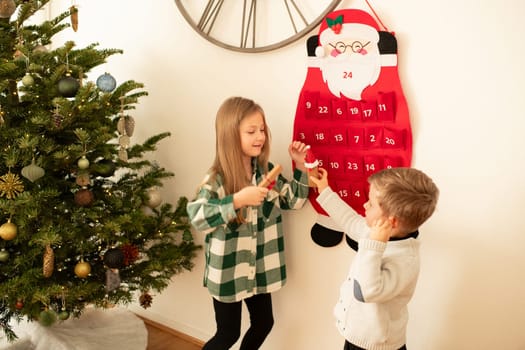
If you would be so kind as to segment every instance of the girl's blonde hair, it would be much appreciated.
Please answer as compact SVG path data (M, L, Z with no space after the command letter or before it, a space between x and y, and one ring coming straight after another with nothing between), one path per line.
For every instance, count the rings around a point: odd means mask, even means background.
M369 177L369 183L374 185L378 189L379 204L383 211L388 216L392 216L397 217L404 229L408 232L413 232L427 220L433 213L436 207L439 194L439 190L431 178L421 171L413 168L393 168L382 170L374 174Z
M222 176L224 190L226 195L234 193L246 186L250 184L251 179L247 178L244 166L239 127L241 122L244 118L257 112L261 114L264 122L264 132L266 136L265 144L263 145L261 153L257 158L257 162L265 174L268 169L268 164L270 149L270 133L266 121L263 109L256 103L252 100L241 97L230 97L223 102L217 112L215 125L216 133L216 154L214 162L211 168L213 178L218 175Z

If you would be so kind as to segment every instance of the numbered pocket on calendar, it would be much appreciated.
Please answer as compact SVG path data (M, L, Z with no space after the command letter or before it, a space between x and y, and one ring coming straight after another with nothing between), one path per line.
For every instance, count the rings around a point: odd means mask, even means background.
M358 101L351 100L347 102L347 119L353 121L362 121L361 103L362 102Z
M385 93L380 93L378 96L377 104L378 120L383 121L388 121L395 122L395 92L387 92Z
M394 157L389 156L385 156L384 158L383 156L383 168L388 169L399 167L400 167L402 163L402 159L398 157L392 156Z
M382 161L382 157L374 155L366 155L368 156L364 156L364 169L366 176L369 176L374 173L382 169L383 168Z
M378 148L382 146L383 128L381 127L368 127L370 128L366 128L365 143L365 147L368 148Z
M383 137L383 148L394 149L405 149L405 138L406 130L402 129L403 130L396 129L384 128Z
M318 119L327 120L331 119L332 115L332 111L331 100L329 99L319 98L317 102L317 113L316 118Z
M365 144L365 130L364 128L354 127L350 127L348 128L347 129L347 137L348 141L347 143L349 147L350 148L359 149L364 148Z
M336 127L334 127L330 129L330 136L331 144L336 145L346 146L347 142L346 128Z
M330 155L328 159L328 163L326 163L326 168L328 169L329 173L333 173L334 175L339 174L344 174L345 160L344 156L340 155Z
M363 215L364 211L363 205L367 202L368 198L368 190L369 186L368 183L357 182L355 183L351 183L350 188L350 205L355 208L357 212Z
M376 101L362 101L361 103L362 119L364 122L375 121L377 120L377 105Z
M348 204L351 205L351 196L352 198L350 182L348 181L336 181L334 184L334 190L339 196L342 199Z
M317 102L319 98L320 94L317 90L317 92L308 91L304 91L303 94L303 98L302 102L303 104L305 117L308 119L312 119L316 117L317 115Z
M332 99L331 104L332 102L332 116L333 120L338 121L343 121L347 119L347 105L345 100L340 100Z
M330 134L329 129L323 128L314 128L313 131L313 143L319 145L324 145L329 144L330 140Z
M364 167L363 158L362 156L354 155L347 155L345 156L344 157L344 171L347 175L352 176L362 176L364 173Z
M306 144L312 144L314 140L312 136L312 131L308 128L296 128L296 133L294 139L295 140L300 141Z

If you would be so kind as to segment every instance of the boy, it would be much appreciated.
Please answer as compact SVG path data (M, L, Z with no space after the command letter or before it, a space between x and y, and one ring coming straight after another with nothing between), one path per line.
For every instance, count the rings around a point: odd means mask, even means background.
M317 201L336 223L340 225L347 235L359 242L359 247L347 277L340 289L340 298L334 310L339 331L346 339L344 349L391 350L406 349L406 328L408 320L407 305L413 294L415 289L420 267L419 252L418 229L434 212L439 194L439 190L431 179L421 171L411 168L392 168L379 171L369 177L369 199L365 204L365 217L360 216L349 206L329 187L326 169L319 169L320 178L309 177L317 185L319 192Z

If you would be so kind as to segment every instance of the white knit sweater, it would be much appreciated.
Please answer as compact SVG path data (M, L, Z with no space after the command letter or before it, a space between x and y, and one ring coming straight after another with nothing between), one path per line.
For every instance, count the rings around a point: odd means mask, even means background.
M413 295L416 285L420 268L419 249L419 242L413 238L391 241L387 243L369 239L370 228L366 225L366 221L349 206L330 188L326 188L319 194L317 201L335 222L353 239L359 242L359 248L351 266L348 276L340 288L340 298L334 309L337 327L346 340L355 345L370 350L397 350L406 343L406 330L408 319L407 305Z

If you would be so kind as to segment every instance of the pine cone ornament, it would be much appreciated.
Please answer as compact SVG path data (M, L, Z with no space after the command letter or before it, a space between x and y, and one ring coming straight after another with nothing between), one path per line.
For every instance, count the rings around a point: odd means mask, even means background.
M78 29L78 8L74 5L70 7L70 16L72 29L76 32Z
M51 118L52 118L53 125L57 128L60 128L64 119L64 117L57 112L53 114Z
M43 273L44 277L48 278L52 275L54 268L54 252L50 245L46 245L43 257Z
M121 249L124 254L124 266L129 266L129 265L134 263L137 259L139 254L139 250L138 247L130 244L124 244L121 248Z
M151 307L152 301L152 296L149 294L145 292L139 298L140 305L145 309Z

